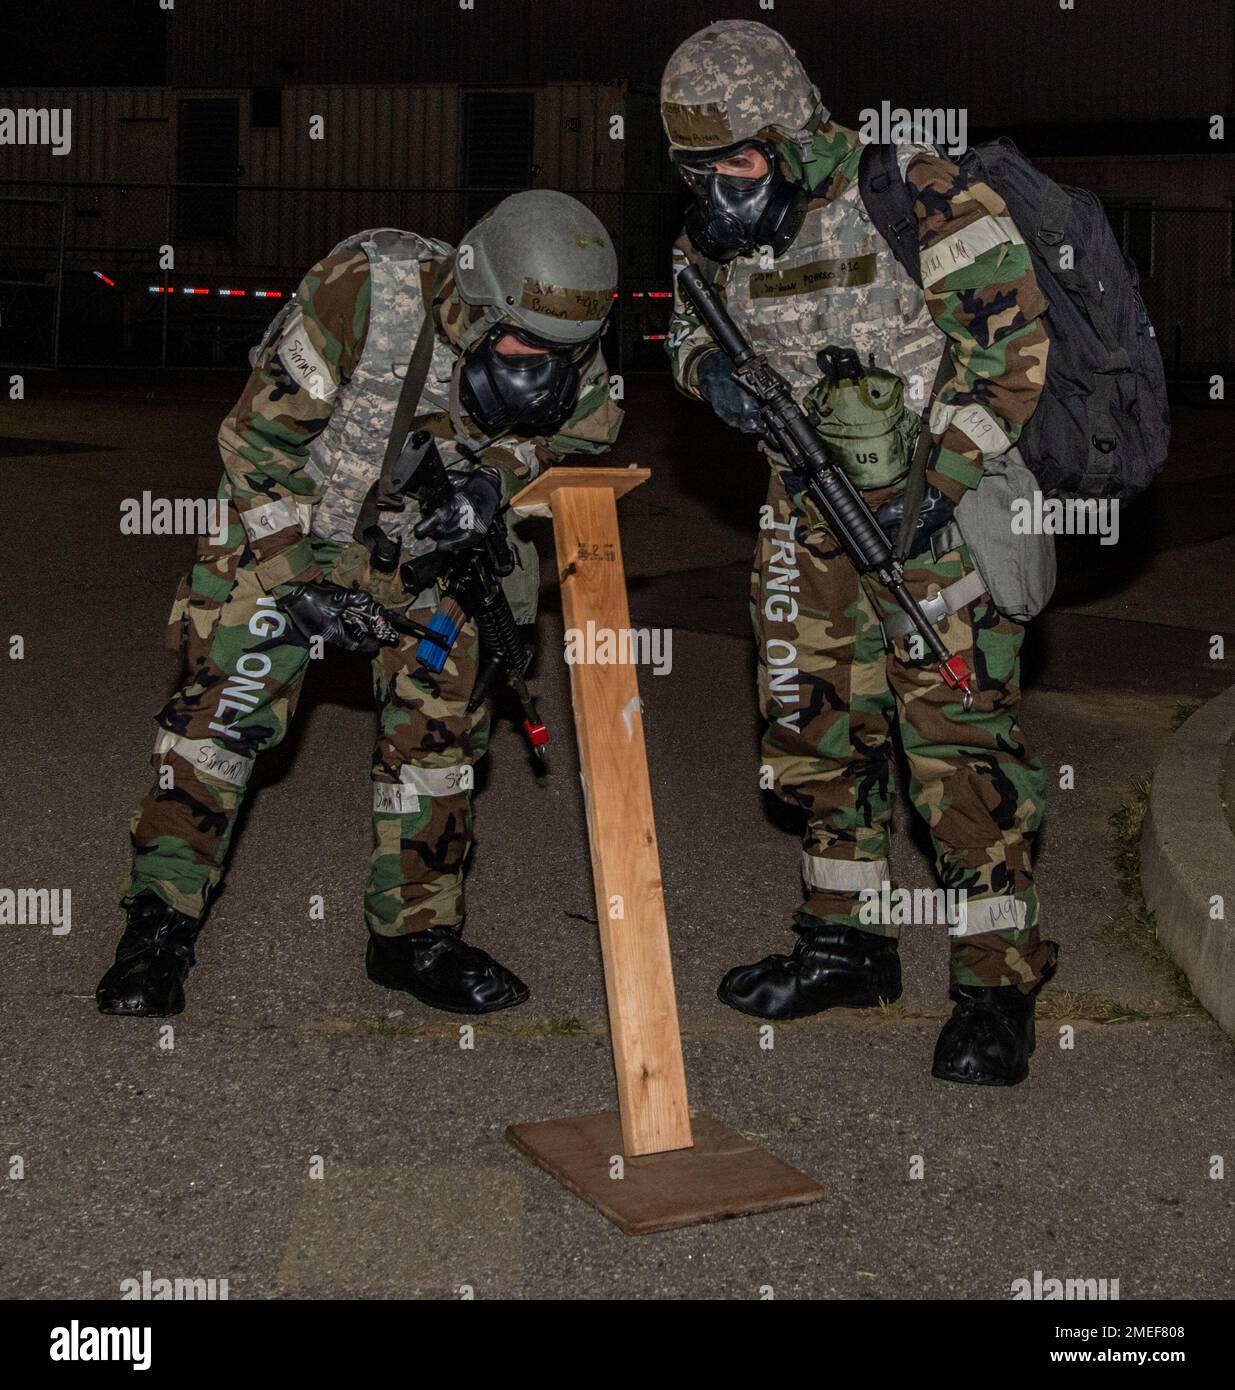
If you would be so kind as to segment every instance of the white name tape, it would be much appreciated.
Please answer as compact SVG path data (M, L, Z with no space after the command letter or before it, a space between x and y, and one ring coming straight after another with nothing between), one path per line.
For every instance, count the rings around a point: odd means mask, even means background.
M329 400L336 394L338 387L329 367L310 338L304 324L302 312L297 308L280 338L275 352L289 376L305 388L314 399Z
M1012 218L987 215L921 252L921 270L922 284L929 289L955 271L973 264L979 256L998 245L1023 243L1023 239Z
M950 425L954 426L977 446L984 459L1000 457L1011 448L1012 442L1010 438L990 413L977 403L958 407L936 401L931 408L929 426L931 433L938 436L943 434Z
M293 526L307 532L312 518L312 505L305 503L294 503L284 498L277 498L241 513L241 520L250 539L257 540Z
M948 929L949 936L965 936L995 932L1022 931L1027 915L1027 909L1024 902L1009 896L1001 896L973 901L966 900L961 906L956 924Z
M194 740L161 731L155 743L155 755L161 757L168 752L173 752L191 764L200 775L236 786L246 785L255 764L252 759L220 748L211 740Z

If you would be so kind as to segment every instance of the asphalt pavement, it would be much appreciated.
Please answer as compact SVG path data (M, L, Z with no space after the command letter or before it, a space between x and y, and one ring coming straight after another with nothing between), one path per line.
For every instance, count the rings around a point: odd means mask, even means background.
M534 678L553 737L550 775L534 776L508 709L502 709L479 796L468 933L530 982L531 1000L460 1037L460 1021L369 983L362 969L372 715L365 662L332 657L315 670L292 735L258 776L227 880L201 937L186 1013L171 1021L101 1018L91 997L119 933L129 813L146 789L155 712L177 676L162 625L193 543L184 536L123 536L118 522L124 498L212 496L219 468L213 435L240 382L232 377L27 377L27 398L0 416L2 886L71 889L72 926L0 925L0 1296L113 1297L133 1277L225 1279L230 1298L300 1296L602 1298L836 1298L1008 1297L1014 1280L1034 1276L1118 1279L1120 1298L1235 1296L1235 1178L1213 1175L1235 1158L1235 1048L1133 927L1114 867L1109 819L1145 779L1180 713L1235 682L1235 477L1230 414L1179 407L1172 466L1150 496L1127 513L1119 546L1068 540L1058 601L1029 633L1023 726L1054 775L1038 866L1045 928L1062 946L1060 974L1043 998L1031 1079L1008 1091L949 1086L928 1076L933 1041L946 1014L946 944L935 929L906 930L904 1000L886 1011L845 1011L775 1028L773 1048L760 1047L759 1025L714 998L725 968L786 946L797 896L797 839L761 796L746 587L763 474L755 455L653 376L629 382L627 427L613 462L650 465L653 480L619 503L634 625L672 628L672 671L640 679L691 1101L820 1180L827 1196L812 1207L630 1239L508 1147L506 1124L611 1108L614 1087L559 606L549 574ZM901 813L893 863L899 883L932 885L921 838ZM325 898L325 920L310 918L310 896Z

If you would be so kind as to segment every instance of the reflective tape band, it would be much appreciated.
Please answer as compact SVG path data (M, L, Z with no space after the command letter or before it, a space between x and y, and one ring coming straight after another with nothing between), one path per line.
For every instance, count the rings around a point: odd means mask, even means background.
M297 504L285 498L278 498L241 512L241 519L246 532L251 540L257 541L290 527L302 528L300 507L306 504Z
M1023 238L1011 217L987 215L938 242L922 250L920 259L922 285L929 289L955 271L972 264L981 255L1000 244L1023 244Z
M221 748L210 739L195 740L178 736L162 730L156 739L154 754L159 757L172 751L192 765L199 775L235 786L245 786L252 772L255 761L251 758Z
M937 401L930 407L929 428L932 435L941 436L949 426L954 426L980 450L983 459L999 457L1012 447L1012 441L992 415L981 405L973 403L959 407Z
M405 764L400 769L400 782L396 784L373 782L373 813L378 814L409 814L419 810L421 796L433 798L467 794L471 790L474 775L472 763L462 763L444 767L421 767Z
M970 936L995 932L1008 933L1024 930L1028 912L1027 905L1022 901L1010 896L999 896L974 900L966 898L961 903L957 923L947 929L950 936Z
M982 595L986 590L985 582L979 572L975 569L937 594L919 602L919 606L932 626L937 626L948 616L962 610ZM917 629L908 614L902 612L885 619L882 624L885 642L894 641Z
M879 890L889 877L888 862L884 859L873 861L847 861L828 858L802 853L802 875L806 885L817 888L845 892L858 892L870 889Z

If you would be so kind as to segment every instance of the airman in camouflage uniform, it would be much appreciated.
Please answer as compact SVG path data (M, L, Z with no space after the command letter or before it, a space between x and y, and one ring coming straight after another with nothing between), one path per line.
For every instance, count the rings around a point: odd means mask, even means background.
M128 928L97 994L103 1012L140 1015L178 1013L202 915L220 876L254 761L286 735L313 651L312 637L285 610L290 595L368 594L426 625L437 602L433 591L407 594L398 575L373 568L369 548L355 540L362 507L377 483L401 388L426 311L432 313L432 352L414 423L436 435L445 462L460 468L460 517L484 506L484 489L468 494L470 482L490 485L493 511L545 467L567 454L594 454L614 442L620 423L598 337L616 285L616 259L605 229L585 207L563 194L539 191L511 196L471 231L458 254L446 243L387 228L349 237L309 271L254 353L250 379L218 435L225 470L218 493L231 521L223 543L204 542L173 606L169 636L184 658L183 681L157 718L156 784L133 816ZM468 621L438 675L418 663L414 635L382 647L372 659L380 728L372 763L374 845L365 900L369 976L439 1007L478 1013L523 1001L527 987L484 952L462 943L463 874L472 839L471 776L488 743L488 713L466 710L478 665L478 633ZM562 400L537 397L539 433L529 433L515 417L496 424L468 411L470 371L479 371L489 387L549 380ZM379 523L409 558L448 541L412 500ZM539 576L535 548L509 531L518 564L505 586L518 622L533 620ZM459 445L486 444L477 466Z
M773 468L752 577L752 610L758 644L765 771L778 798L806 814L802 867L807 899L797 915L795 950L729 972L719 994L731 1006L762 1017L793 1018L836 1005L863 1006L898 997L901 988L894 913L870 911L886 898L896 731L908 759L912 802L929 827L942 885L965 894L965 918L951 927L952 1014L936 1049L934 1075L957 1081L1012 1085L1027 1073L1035 992L1054 969L1055 946L1040 938L1030 852L1044 812L1045 774L1018 728L1020 625L997 612L952 517L953 506L982 479L984 462L1011 449L1043 386L1048 343L1040 318L1046 309L1024 244L999 196L927 144L900 145L897 165L915 196L925 289L900 266L858 196L859 136L833 121L786 40L759 23L726 20L685 40L670 60L662 84L662 115L675 159L695 193L674 264L698 263L710 274L737 325L802 399L822 374L816 355L826 344L855 349L863 361L897 374L920 413L944 353L948 354L928 426L936 445L906 584L916 599L944 595L940 637L974 669L975 700L967 711L904 629L898 606L872 577L861 578L796 480L765 444ZM758 434L759 411L679 292L668 342L676 384L736 427ZM904 482L864 492L893 539Z

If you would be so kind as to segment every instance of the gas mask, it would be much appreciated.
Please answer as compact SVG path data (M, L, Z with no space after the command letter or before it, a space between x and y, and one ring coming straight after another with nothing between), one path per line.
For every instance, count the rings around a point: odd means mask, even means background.
M463 355L459 369L459 397L463 410L489 438L508 433L536 436L553 435L567 419L578 401L582 365L596 352L597 338L573 345L554 342L508 324L497 324ZM497 343L508 335L531 347L543 350L532 354L505 354L497 351Z
M781 171L775 146L767 141L745 141L736 145L704 153L697 151L673 151L672 159L684 175L694 195L685 217L685 229L693 246L705 257L720 264L768 245L777 257L789 247L802 225L809 196L806 189ZM755 178L716 173L714 164L751 147L763 153L769 166L763 176Z

